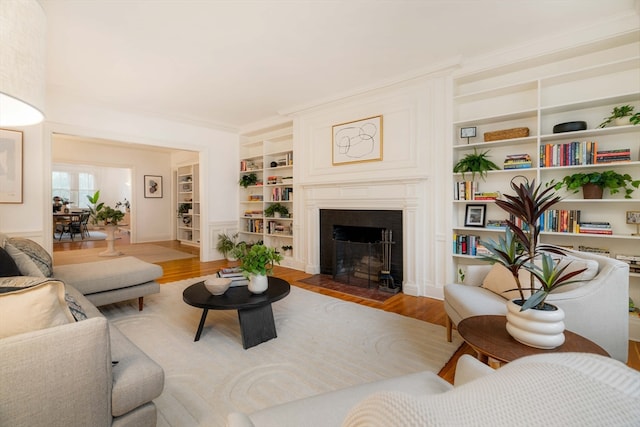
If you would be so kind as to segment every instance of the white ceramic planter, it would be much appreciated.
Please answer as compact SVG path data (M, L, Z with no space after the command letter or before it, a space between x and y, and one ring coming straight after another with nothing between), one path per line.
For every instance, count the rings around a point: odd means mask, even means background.
M255 294L259 294L263 293L267 290L268 286L268 277L265 275L251 275L248 286L249 291Z
M624 126L629 125L631 124L630 119L631 116L624 116L626 117L618 118L614 119L614 124L617 126Z
M543 310L529 309L524 311L520 311L521 306L511 300L507 302L507 321L506 328L508 333L516 340L526 345L537 348L546 349L553 349L563 344L565 340L564 333L565 327L564 322L565 312L559 307L554 306L557 310Z

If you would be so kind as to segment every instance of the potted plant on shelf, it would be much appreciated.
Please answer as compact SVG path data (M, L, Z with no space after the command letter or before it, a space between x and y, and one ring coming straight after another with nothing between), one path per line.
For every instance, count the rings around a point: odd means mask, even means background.
M273 267L275 263L279 264L283 257L273 248L268 247L263 244L254 244L239 257L244 275L249 278L249 283L248 288L252 293L259 294L267 290L268 286L268 282L267 275L272 273Z
M555 185L555 189L559 189L563 187L575 193L582 187L584 199L601 199L603 195L604 189L609 189L611 194L616 194L623 188L625 192L625 198L630 199L634 189L640 187L640 180L635 180L628 174L621 174L611 170L601 172L577 173L566 176L559 182Z
M554 183L536 186L535 179L530 182L526 179L521 183L515 183L515 177L510 184L516 195L504 194L495 204L511 215L513 219L506 220L507 228L504 237L500 237L497 242L492 240L482 242L490 254L481 257L493 264L498 263L505 267L512 275L517 287L509 291L518 290L519 298L507 302L507 332L517 340L527 345L542 348L554 348L564 343L564 313L560 308L544 302L548 295L561 287L574 282L573 278L586 269L581 269L565 273L569 264L554 261L550 254L565 254L563 250L554 246L539 244L540 225L539 220L543 213L562 199L555 193ZM521 284L520 277L521 269L528 273L529 284ZM521 329L523 324L527 324L527 330ZM550 326L550 322L555 322L555 327Z
M289 245L282 245L281 248L286 256L290 256L292 253L293 246Z
M242 187L246 188L253 185L257 185L256 184L258 180L257 175L254 173L251 173L247 174L243 174L240 179L239 183Z
M181 203L178 208L178 217L182 217L189 212L189 208L190 210L192 205L191 203Z
M218 239L216 249L225 256L226 259L230 261L236 261L237 259L236 253L234 250L237 244L238 233L231 235L224 233L218 234Z
M475 180L476 173L484 180L489 170L500 170L500 168L488 158L488 150L482 153L478 153L477 149L474 148L474 152L467 155L457 162L453 169L453 173L462 173L463 179L466 172L471 172L472 176L472 180Z
M282 204L278 203L274 203L274 204L269 205L264 211L265 216L270 217L288 217L289 213L289 211L287 207Z
M622 106L614 107L609 117L605 118L603 122L599 126L599 128L603 128L612 123L613 123L617 126L627 125L631 124L636 125L640 124L640 113L633 113L635 107L630 105L624 105Z

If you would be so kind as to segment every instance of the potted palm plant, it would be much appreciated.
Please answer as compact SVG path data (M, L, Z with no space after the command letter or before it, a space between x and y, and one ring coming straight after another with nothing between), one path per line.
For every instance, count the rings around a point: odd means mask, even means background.
M529 182L526 178L519 184L512 180L511 187L515 195L504 194L495 204L512 216L507 222L507 229L504 237L500 237L497 241L491 240L482 242L490 254L482 257L492 263L499 263L509 270L513 276L517 290L520 297L507 303L507 331L517 340L528 345L541 348L554 348L564 343L564 313L560 308L545 302L548 295L561 287L574 282L573 278L586 269L581 269L565 273L569 264L561 265L560 261L554 261L550 254L565 255L563 250L554 246L539 244L540 227L539 220L543 213L562 199L555 193L554 183L536 185L535 180ZM520 269L529 272L529 284L523 284L520 280ZM556 322L556 328L550 326L550 322ZM521 328L523 324L527 325L526 329Z
M611 194L616 194L623 188L625 193L625 198L630 199L634 189L631 187L638 188L640 185L640 180L635 180L628 174L621 174L611 170L601 172L577 173L566 176L559 182L555 185L555 189L559 189L563 187L570 191L577 193L581 187L583 191L583 197L586 199L601 199L603 195L604 189L608 189Z
M470 172L472 175L472 180L475 180L476 173L484 180L489 170L501 170L498 166L488 158L488 150L484 152L480 153L474 147L474 152L469 154L468 154L457 162L453 169L453 173L462 173L463 179L466 173Z
M267 275L272 273L274 264L279 263L284 258L273 248L268 247L263 244L254 244L239 257L244 275L249 278L249 282L248 289L253 293L260 294L267 290L268 286L268 282Z

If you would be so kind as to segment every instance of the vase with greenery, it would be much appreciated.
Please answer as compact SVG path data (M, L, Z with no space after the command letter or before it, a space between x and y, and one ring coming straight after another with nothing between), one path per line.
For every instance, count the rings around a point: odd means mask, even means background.
M226 260L233 261L237 260L236 254L234 250L237 244L238 233L233 234L229 235L225 233L218 234L218 239L216 249L225 256Z
M493 264L499 263L512 273L516 286L520 298L508 302L507 330L515 339L528 345L543 348L554 348L564 342L562 321L565 315L559 308L545 302L548 295L561 287L575 282L573 278L586 269L580 269L565 273L569 263L561 264L560 260L554 261L551 254L562 255L566 253L560 248L539 243L540 227L539 220L544 213L562 199L555 193L554 183L536 185L535 180L530 182L526 179L519 183L514 180L510 183L515 195L504 194L495 203L512 217L506 221L507 227L504 236L496 240L481 241L490 254L481 257ZM553 317L562 329L559 334L555 333L548 336L544 330L548 325L541 327L541 340L551 340L552 344L546 346L537 343L538 336L529 341L521 336L519 328L510 319L529 309L556 312L552 314L540 313L541 317ZM520 282L520 269L529 272L529 284ZM527 289L529 297L524 296ZM529 313L522 316L532 317Z
M258 178L256 174L254 173L248 173L250 174L245 174L241 176L239 183L242 187L246 188L250 186L254 185L258 182Z
M275 262L279 264L283 257L273 248L268 247L262 244L254 244L240 257L241 267L245 276L249 278L249 290L253 293L262 293L267 290L268 284L267 275L272 273Z
M621 105L623 106L614 107L609 117L605 118L603 122L599 126L599 128L603 128L612 123L620 125L631 124L636 125L640 124L640 113L633 113L635 107L630 105Z
M456 163L453 169L453 173L462 173L463 179L466 173L472 173L472 180L475 180L476 173L484 180L488 171L495 170L501 170L498 166L488 158L489 150L479 153L474 147L474 152L466 155Z
M640 187L640 180L635 180L628 174L621 174L609 169L608 171L584 173L577 173L566 176L559 182L555 185L555 189L559 189L564 187L568 190L577 193L579 189L583 188L583 194L585 199L590 198L602 198L603 189L608 189L611 194L615 194L624 189L625 198L630 199L634 189ZM585 186L593 186L599 188L598 195L593 196L587 190L585 193Z
M270 205L264 210L265 217L273 217L277 214L278 214L282 217L288 217L289 213L289 211L287 207L280 203L274 203Z

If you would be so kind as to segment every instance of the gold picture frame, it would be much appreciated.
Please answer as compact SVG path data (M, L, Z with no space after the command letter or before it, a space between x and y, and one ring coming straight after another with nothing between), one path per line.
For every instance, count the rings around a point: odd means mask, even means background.
M377 161L383 160L383 116L379 115L354 121L339 124L332 126L332 165Z
M19 204L23 203L23 132L14 130L0 129L0 203L13 204Z

